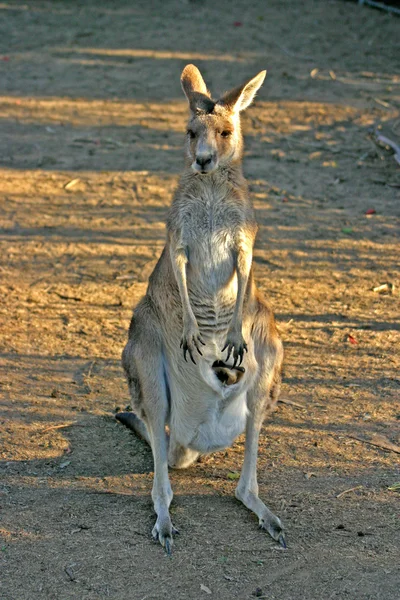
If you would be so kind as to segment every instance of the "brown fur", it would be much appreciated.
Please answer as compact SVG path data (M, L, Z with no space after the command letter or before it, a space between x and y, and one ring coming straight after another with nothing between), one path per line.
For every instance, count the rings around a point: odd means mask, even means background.
M123 353L123 362L136 415L131 417L125 413L116 417L150 443L153 452L155 472L152 496L157 519L153 534L169 552L173 530L168 508L173 496L167 470L167 456L170 467L181 468L192 463L200 453L227 446L246 427L246 447L243 468L235 495L259 517L260 524L277 540L284 543L281 523L258 497L256 466L259 433L266 409L274 405L279 391L282 348L271 310L256 288L253 277L252 256L257 226L242 169L243 142L239 113L249 105L265 77L265 71L218 99L213 100L197 68L189 64L183 71L181 81L190 106L185 156L185 168L176 191L167 222L167 242L156 267L150 278L147 293L135 310L129 332L129 339Z

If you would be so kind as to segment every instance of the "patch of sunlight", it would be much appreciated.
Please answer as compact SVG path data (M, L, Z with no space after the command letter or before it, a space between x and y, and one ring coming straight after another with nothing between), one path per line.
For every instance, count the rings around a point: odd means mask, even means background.
M38 203L45 206L51 217L65 213L70 219L69 210L69 204L72 198L74 202L74 215L80 210L87 211L88 207L105 206L112 207L125 205L128 197L130 207L141 208L144 204L143 195L149 192L150 198L146 197L145 204L146 208L168 206L171 200L174 189L177 183L177 175L160 171L156 173L141 170L114 172L86 170L79 172L79 178L75 178L76 172L53 171L49 172L39 169L16 169L5 167L0 167L0 193L24 206L24 212L27 206L33 206L37 211ZM40 213L41 224L46 221L46 213ZM71 188L67 186L74 180L78 183ZM45 195L46 199L37 198L40 194ZM110 199L110 189L113 189L113 195ZM132 191L132 187L137 190L136 195Z
M41 539L45 539L43 535L36 534L32 532L21 529L15 529L13 530L4 528L0 528L0 534L4 539L5 542L8 543L15 541L22 541L20 540L29 541L36 541Z
M131 102L119 100L100 100L74 99L59 97L41 98L2 96L0 100L0 120L16 120L17 123L51 125L67 125L75 127L91 127L112 126L139 127L145 129L168 130L184 132L187 115L187 104L184 99L165 103L145 102Z
M0 96L0 120L15 121L19 124L33 124L54 127L58 125L80 128L114 126L136 128L143 131L154 130L177 132L183 135L188 114L187 103L183 98L161 102L137 102L120 99L104 100L81 98L73 99L66 97L28 97ZM256 135L278 133L298 133L317 126L337 124L360 117L360 112L355 108L345 105L316 102L292 101L266 102L258 101L256 106L259 125ZM252 135L254 129L250 116L243 115L244 134Z
M65 48L61 47L54 50L57 52L62 52L70 54L80 54L104 56L134 58L148 58L166 60L164 59L187 60L211 60L223 62L244 62L252 55L246 54L235 55L229 54L212 53L188 52L164 50L142 49L120 49L98 48Z
M49 490L63 490L68 489L86 492L135 496L145 495L147 496L149 492L148 487L149 478L152 478L152 473L131 473L128 475L108 476L101 479L97 476L80 476L68 477L63 471L62 475L50 477L22 476L16 476L12 475L7 478L7 486L17 486L20 491L23 488L37 489L38 488L45 488ZM134 489L131 487L134 481Z

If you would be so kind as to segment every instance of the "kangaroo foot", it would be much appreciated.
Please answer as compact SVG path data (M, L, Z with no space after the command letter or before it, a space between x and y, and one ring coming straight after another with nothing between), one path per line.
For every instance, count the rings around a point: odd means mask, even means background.
M259 525L260 529L267 531L272 538L280 544L283 548L287 548L285 537L282 524L279 518L274 515L268 508L259 520Z
M159 517L152 531L153 540L161 542L160 543L165 550L168 555L172 555L173 535L179 535L179 531L173 526L169 516L163 519Z
M259 519L259 527L268 532L268 534L284 548L287 548L286 544L284 530L283 526L279 518L259 499L258 494L248 489L244 488L244 490L239 484L235 492L236 498L242 502L246 507L257 515Z

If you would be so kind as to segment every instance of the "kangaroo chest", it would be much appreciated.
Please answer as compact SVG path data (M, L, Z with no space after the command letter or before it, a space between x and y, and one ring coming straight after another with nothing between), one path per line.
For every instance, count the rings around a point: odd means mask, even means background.
M224 336L232 317L237 295L237 279L235 267L235 228L237 224L231 208L222 200L212 198L208 201L203 199L193 203L185 216L183 238L188 258L187 269L187 285L191 306L203 335L212 337L220 335Z
M185 217L185 224L183 234L184 242L188 256L188 276L191 284L201 283L203 289L215 292L226 286L234 273L235 232L238 225L237 211L233 210L223 200L213 198L209 199L204 199L192 204Z

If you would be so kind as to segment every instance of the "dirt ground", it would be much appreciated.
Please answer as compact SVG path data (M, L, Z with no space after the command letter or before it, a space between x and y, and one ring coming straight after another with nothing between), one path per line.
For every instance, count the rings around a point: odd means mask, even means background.
M2 600L63 599L169 600L206 599L327 600L331 599L392 600L399 599L399 493L391 488L400 481L399 455L364 442L384 439L399 445L399 229L400 171L390 151L374 144L375 129L400 140L400 20L356 4L337 1L158 1L69 1L0 3L0 285L1 509L0 596ZM259 468L260 494L286 525L288 549L284 551L257 527L256 519L234 499L235 478L243 458L243 437L230 450L209 456L187 471L171 472L174 523L180 530L171 559L150 538L154 517L151 504L152 460L148 447L114 421L113 413L130 402L119 361L132 312L164 244L166 214L183 162L182 146L187 108L179 83L181 69L190 61L199 66L210 88L217 94L267 68L268 78L253 107L244 116L246 143L245 167L260 226L255 255L257 281L272 303L285 344L286 358L282 402L265 424L261 438ZM387 282L386 293L372 290Z

